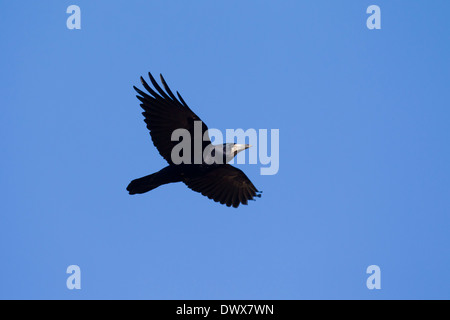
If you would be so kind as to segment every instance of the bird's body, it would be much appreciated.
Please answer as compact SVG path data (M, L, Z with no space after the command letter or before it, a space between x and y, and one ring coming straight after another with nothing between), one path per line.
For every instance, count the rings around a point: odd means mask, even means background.
M247 149L249 145L229 143L221 145L212 145L208 133L208 128L200 119L187 105L177 91L178 99L174 96L161 74L161 80L165 90L161 89L151 74L148 74L156 92L141 78L141 82L150 95L135 87L133 88L140 94L136 97L142 102L141 106L144 110L143 114L152 139L162 157L168 162L168 166L153 174L131 181L127 188L130 194L138 194L147 192L165 184L177 182L183 182L191 189L202 194L215 201L230 206L237 207L241 204L246 204L255 197L260 197L260 193L242 171L228 164L237 153ZM188 147L181 151L176 148L180 141L173 141L173 134L176 129L181 129L189 135Z

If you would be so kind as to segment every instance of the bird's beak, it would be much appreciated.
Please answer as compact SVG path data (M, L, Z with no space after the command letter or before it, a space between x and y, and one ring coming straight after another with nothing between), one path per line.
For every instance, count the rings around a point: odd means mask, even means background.
M245 150L246 149L250 148L252 146L248 144L235 144L232 148L232 152L234 152L238 153Z

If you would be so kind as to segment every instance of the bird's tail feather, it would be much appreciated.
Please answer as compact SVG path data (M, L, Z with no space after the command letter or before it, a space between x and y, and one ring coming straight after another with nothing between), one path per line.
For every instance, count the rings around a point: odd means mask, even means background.
M127 191L129 191L129 194L140 194L145 193L154 189L161 185L161 183L157 181L159 179L155 179L155 175L158 173L154 173L134 180L130 182L130 183L127 187Z
M184 167L170 165L157 172L134 180L128 185L127 189L129 192L129 194L141 194L152 190L162 185L170 183L182 181L182 174L180 174L180 170Z

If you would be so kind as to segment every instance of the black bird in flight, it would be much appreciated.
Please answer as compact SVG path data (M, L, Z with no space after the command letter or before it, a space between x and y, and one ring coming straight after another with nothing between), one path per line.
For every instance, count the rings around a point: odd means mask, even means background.
M158 84L149 72L149 77L154 89L149 86L141 76L142 86L149 92L146 93L134 86L133 87L139 95L135 96L143 103L139 104L144 110L143 114L153 142L163 158L168 162L168 166L157 172L144 177L133 180L127 187L129 194L142 194L165 184L176 182L183 182L191 189L213 200L236 208L241 204L247 205L248 201L262 195L242 171L228 164L236 154L250 147L250 145L228 143L221 145L212 145L207 131L208 127L201 120L188 106L177 91L178 99L174 95L166 83L162 75L160 75L164 90ZM189 148L180 152L181 158L186 154L185 162L174 161L172 153L173 149L181 141L172 141L172 133L177 129L184 129L189 133L190 141ZM200 141L193 141L196 137L195 127L201 130ZM200 154L200 160L194 156Z

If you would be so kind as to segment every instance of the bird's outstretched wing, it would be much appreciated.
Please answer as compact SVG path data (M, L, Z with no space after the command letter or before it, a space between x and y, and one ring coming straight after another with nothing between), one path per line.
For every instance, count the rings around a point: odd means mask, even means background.
M247 205L248 200L253 200L254 197L261 197L260 193L253 184L243 172L235 167L225 164L226 165L221 165L206 171L204 173L185 178L184 183L191 189L213 200L222 204L226 204L228 207L232 206L236 208L241 204Z
M149 77L153 85L154 89L149 86L142 77L140 78L143 86L147 90L149 94L146 93L134 86L133 87L138 93L137 98L142 102L140 105L144 110L143 114L153 142L161 155L169 164L173 164L171 154L173 147L179 143L179 141L172 141L171 138L174 130L182 128L188 130L190 134L192 150L194 145L194 122L201 120L187 105L179 93L177 91L178 99L176 98L166 83L162 75L160 75L163 86L165 91L161 88L149 72ZM202 141L202 150L211 143L208 134L206 141ZM202 138L208 129L205 124L201 122Z

